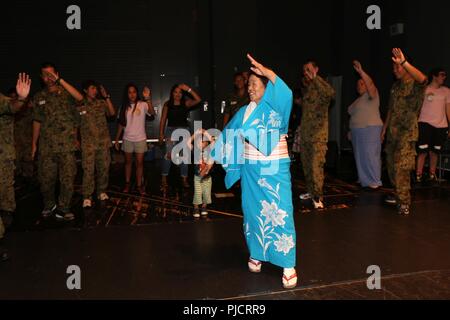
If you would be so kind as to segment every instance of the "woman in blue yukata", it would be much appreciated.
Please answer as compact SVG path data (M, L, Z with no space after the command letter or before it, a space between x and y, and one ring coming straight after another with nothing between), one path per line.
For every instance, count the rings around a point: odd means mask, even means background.
M249 270L254 273L261 272L263 262L268 262L283 268L282 285L289 290L297 286L296 262L296 236L293 212L290 166L290 161L286 139L293 99L292 91L288 87L274 72L256 61L249 55L246 55L252 64L248 86L248 90L251 102L248 106L244 106L233 118L219 137L211 154L214 160L222 165L226 172L225 183L229 189L241 178L242 196L242 206L244 217L244 231L250 255L248 263Z

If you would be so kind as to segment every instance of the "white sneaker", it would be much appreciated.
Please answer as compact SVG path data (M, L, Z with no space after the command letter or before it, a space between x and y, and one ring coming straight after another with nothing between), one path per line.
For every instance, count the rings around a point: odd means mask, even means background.
M92 206L92 200L90 199L85 199L83 202L83 208L91 208Z
M319 209L324 209L324 205L323 203L320 199L317 201L313 200L314 207L316 210Z
M297 274L295 269L284 269L283 273L282 282L284 288L287 289L292 289L296 287L298 279Z
M52 208L48 209L44 209L41 214L42 214L43 219L44 218L48 218L51 214L52 215L55 210L57 209L57 207L55 204Z
M195 209L193 215L193 217L197 219L198 218L200 218L200 211L197 209Z
M204 217L208 216L208 211L206 209L202 209L201 212L201 216Z
M312 198L311 194L307 193L305 194L301 194L300 197L301 200L308 200Z
M98 198L100 201L105 201L109 200L109 196L105 193L101 193Z
M69 212L64 212L57 210L55 214L55 218L59 220L71 221L75 219L75 217L73 213Z

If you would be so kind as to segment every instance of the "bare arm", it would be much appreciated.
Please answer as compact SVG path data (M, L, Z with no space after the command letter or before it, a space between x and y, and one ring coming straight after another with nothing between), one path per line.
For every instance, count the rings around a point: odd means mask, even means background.
M160 143L162 143L164 139L164 134L166 126L168 111L168 107L167 103L165 104L164 104L161 117L160 124L160 130L159 137Z
M106 90L101 84L99 87L101 96L104 98L107 104L107 112L108 116L112 117L115 116L116 113L115 108L111 100L111 98L107 91Z
M261 76L263 76L267 78L268 78L274 85L276 80L277 76L274 71L264 66L258 62L249 54L247 54L247 57L252 65L251 70L257 74Z
M147 104L148 105L148 109L147 114L150 115L156 115L152 102L151 90L146 85L143 90L143 96L144 100Z
M393 53L393 57L392 58L393 62L397 64L402 65L405 70L410 74L415 81L422 84L426 82L427 78L422 72L408 62L405 57L401 49L397 48L394 48L392 52Z
M450 124L450 103L447 103L446 106L446 111L448 123ZM450 130L449 128L448 135L450 138Z
M83 95L75 88L63 79L61 78L60 77L58 73L48 72L47 70L46 75L50 78L54 80L54 81L62 86L76 101L82 101L83 99Z
M116 113L115 108L110 98L107 98L106 100L107 106L107 110L108 116L112 117L115 116Z
M357 71L361 78L364 82L367 88L369 96L373 99L374 98L378 96L378 91L376 86L374 82L370 76L365 72L361 65L358 61L354 61L354 67L356 71Z
M189 109L190 108L199 104L201 101L202 100L199 94L194 90L190 87L185 84L182 84L179 86L181 90L185 91L192 95L193 99L190 99L186 101L186 105Z
M77 101L82 101L83 99L83 95L75 88L63 79L59 79L58 81L65 90Z

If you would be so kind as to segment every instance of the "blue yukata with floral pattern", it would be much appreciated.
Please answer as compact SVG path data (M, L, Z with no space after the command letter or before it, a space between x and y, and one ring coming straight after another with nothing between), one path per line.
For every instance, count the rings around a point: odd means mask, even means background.
M273 160L252 160L244 159L244 149L245 143L251 144L265 157L270 156L283 135L287 134L293 98L291 89L277 76L275 83L269 82L263 97L257 107L243 125L244 115L247 107L243 107L233 118L217 140L211 154L215 161L222 164L226 172L225 183L227 188L231 188L237 181L241 179L242 197L242 206L244 217L244 231L251 258L259 261L266 262L285 268L293 268L296 264L296 236L293 212L290 166L290 157Z

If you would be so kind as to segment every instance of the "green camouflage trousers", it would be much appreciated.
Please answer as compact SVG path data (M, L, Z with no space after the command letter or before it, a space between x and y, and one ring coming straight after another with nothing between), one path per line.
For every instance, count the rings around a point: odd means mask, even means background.
M96 179L96 190L98 197L101 193L106 192L108 186L109 180L109 169L111 161L110 151L109 148L104 148L95 150L94 148L83 148L82 151L83 182L83 195L86 200L91 197L94 191L95 185L94 179ZM96 170L96 176L94 175Z
M305 179L307 191L313 197L323 197L324 173L324 167L326 160L327 147L327 143L323 142L301 142L300 146L301 150L301 160L303 168Z
M32 178L34 175L35 168L34 167L34 162L31 157L31 148L27 147L19 146L21 147L16 147L16 174L17 176L21 176L27 178Z
M74 182L77 170L75 154L72 152L66 152L64 153L57 153L45 155L41 155L38 164L38 171L41 188L41 192L43 197L45 208L48 209L52 208L56 204L55 197L55 188L59 172L60 192L58 206L61 210L66 211L70 210L74 187Z
M388 141L387 146L386 144L387 167L390 180L394 188L395 195L399 205L411 205L411 196L410 192L411 186L410 176L411 172L415 167L416 150L415 146L415 142L407 141Z
M14 212L16 209L15 195L14 188L14 172L15 166L13 160L2 160L0 163L0 209L5 211Z

